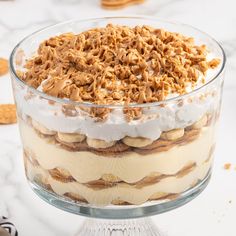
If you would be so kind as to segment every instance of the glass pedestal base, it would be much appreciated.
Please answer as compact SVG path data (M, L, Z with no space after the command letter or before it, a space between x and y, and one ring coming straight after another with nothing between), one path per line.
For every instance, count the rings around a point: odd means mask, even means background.
M111 220L91 219L87 219L82 226L76 236L95 236L93 235L100 236L164 236L158 229L155 225L151 220L150 218L139 218L141 219L121 220Z

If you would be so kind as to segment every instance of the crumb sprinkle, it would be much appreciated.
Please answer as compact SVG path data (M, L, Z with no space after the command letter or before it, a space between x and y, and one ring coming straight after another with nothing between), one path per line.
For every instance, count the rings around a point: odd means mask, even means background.
M20 75L22 79L36 88L45 80L47 80L42 86L44 92L53 96L63 98L68 98L75 101L85 101L99 104L130 103L141 103L154 102L162 100L170 93L177 93L182 94L186 93L186 87L190 84L195 85L199 77L200 73L203 74L210 68L215 68L219 63L219 59L213 59L208 62L206 58L207 50L205 45L196 46L193 39L179 34L166 31L162 29L155 29L148 26L137 26L133 28L126 26L115 26L110 24L103 28L96 28L76 35L72 33L63 34L49 39L40 44L38 51L38 55L28 60L25 66L27 71Z
M156 29L149 26L140 26L132 27L108 24L105 28L95 28L78 34L68 33L53 37L41 43L38 49L36 56L27 60L25 66L26 72L19 71L18 74L21 79L36 89L41 85L43 92L52 96L69 99L73 101L86 102L102 105L107 104L120 104L124 105L150 103L164 100L169 94L176 93L181 95L188 92L189 84L193 89L200 77L204 83L204 77L208 69L213 69L219 65L220 60L215 58L209 61L207 59L207 49L205 45L195 45L193 38L185 36L181 34L167 31L163 29ZM125 113L132 118L141 115L139 111L129 111L126 109ZM100 115L104 117L108 111L104 111Z
M231 163L225 163L224 166L225 171L226 170L230 170L232 165Z

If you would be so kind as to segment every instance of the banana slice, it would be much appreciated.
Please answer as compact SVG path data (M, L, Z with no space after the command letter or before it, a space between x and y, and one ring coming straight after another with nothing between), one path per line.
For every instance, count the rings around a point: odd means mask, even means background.
M113 199L111 203L111 204L116 205L125 205L128 204L124 201L119 199Z
M149 199L150 200L156 200L160 198L162 198L169 195L168 193L160 192L156 192L158 193L154 193Z
M54 131L50 130L44 126L42 125L38 122L32 119L32 123L33 127L41 133L47 135L54 135L57 133Z
M203 116L203 117L192 125L191 124L190 128L195 129L200 129L206 125L208 120L206 115Z
M107 142L103 140L90 138L86 138L88 139L86 140L88 145L93 148L107 148L112 146L117 142L113 141Z
M173 130L172 130L165 132L162 133L161 136L162 139L172 141L176 140L180 138L184 135L184 129L175 129Z
M139 137L133 137L127 136L122 139L123 143L124 143L129 146L134 147L144 147L153 143L153 141L151 139Z
M115 183L122 181L121 180L119 177L115 176L112 174L103 174L101 178L102 179L105 181Z
M58 132L57 135L59 140L61 140L61 141L69 143L82 142L86 137L85 135L77 133L64 133Z

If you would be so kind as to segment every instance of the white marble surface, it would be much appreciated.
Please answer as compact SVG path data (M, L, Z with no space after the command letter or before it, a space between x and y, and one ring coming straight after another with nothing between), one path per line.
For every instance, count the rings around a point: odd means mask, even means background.
M228 60L220 129L213 176L208 188L196 199L185 206L173 211L153 217L156 223L170 236L220 236L224 235L235 236L236 232L235 222L236 216L236 164L236 153L235 149L236 141L236 65L236 17L235 10L236 4L235 0L147 0L145 4L117 11L107 11L100 8L98 0L10 0L8 1L0 1L0 57L8 57L14 45L26 35L42 27L64 20L102 15L123 14L141 14L179 21L190 24L207 32L220 41L226 51ZM17 125L0 126L0 215L4 215L17 225L20 236L73 236L84 218L61 211L45 203L33 194L28 186L23 172L22 153L20 140ZM13 102L9 74L0 79L0 103ZM233 163L233 168L229 171L224 170L223 165L227 162Z

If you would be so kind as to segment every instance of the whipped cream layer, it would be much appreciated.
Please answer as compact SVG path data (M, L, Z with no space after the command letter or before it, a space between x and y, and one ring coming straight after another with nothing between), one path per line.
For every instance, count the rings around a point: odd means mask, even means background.
M176 146L167 151L148 154L144 156L134 152L126 153L121 157L105 157L97 155L87 151L72 152L64 149L44 138L40 138L32 128L23 122L20 122L20 127L24 148L31 151L34 159L36 159L41 167L46 170L57 168L62 168L69 171L75 180L81 183L85 183L91 181L100 179L105 174L111 174L118 177L122 180L128 183L134 183L153 173L157 173L167 175L174 175L190 164L195 164L197 168L212 157L212 149L215 143L214 136L215 127L213 126L203 128L198 138L191 142L184 145Z
M56 103L50 103L45 99L37 95L28 96L26 89L20 89L16 96L17 105L23 118L29 116L50 130L67 133L78 133L83 134L90 138L100 139L108 142L122 139L126 136L148 138L152 140L158 139L163 131L180 128L184 128L198 121L204 114L212 112L217 109L220 99L220 95L215 84L215 86L208 87L208 91L204 90L190 97L167 103L163 106L152 106L143 108L143 114L141 119L135 120L128 122L125 117L123 112L123 108L118 108L114 109L108 114L108 118L104 121L100 122L90 116L78 107L75 108L76 112L70 116L62 112L62 104ZM169 97L174 97L179 95L173 94ZM213 71L208 74L209 78L210 78Z

